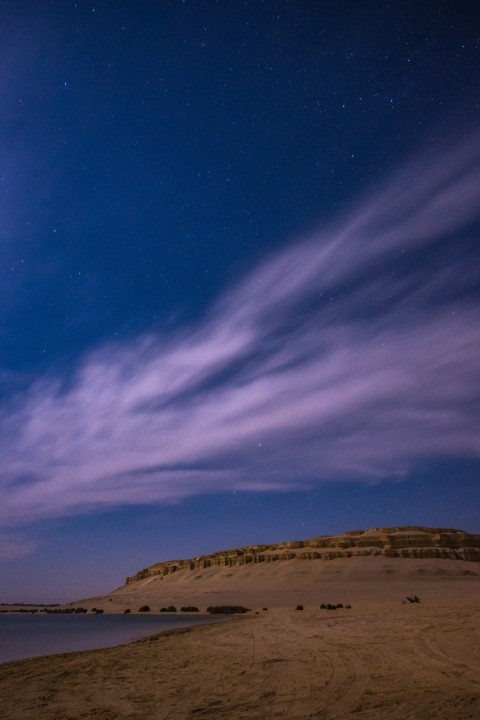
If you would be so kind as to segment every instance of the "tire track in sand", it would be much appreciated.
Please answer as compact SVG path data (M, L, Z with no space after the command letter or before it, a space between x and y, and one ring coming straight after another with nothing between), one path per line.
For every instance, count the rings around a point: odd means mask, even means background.
M465 649L469 643L467 642L459 649L455 642L445 644L446 648L441 646L441 639L426 636L421 638L417 638L416 645L425 658L450 683L453 689L460 687L467 691L479 690L480 686L480 667L478 663L474 661L470 663L465 662Z
M360 703L360 699L367 683L368 675L364 666L356 654L338 651L328 653L332 666L332 677L322 693L318 694L316 700L318 711L318 720L343 720L347 713Z
M304 660L298 657L297 645L299 637L299 626L290 620L282 619L281 628L283 654L277 653L277 657L264 664L269 668L270 678L275 693L265 716L265 720L275 720L293 718L300 720L305 717L304 710L310 696L310 686ZM285 654L285 645L289 649Z
M195 657L191 658L186 656L180 669L178 684L180 691L175 694L175 702L167 712L162 702L162 720L186 720L193 717L204 718L212 717L227 704L227 699L223 700L218 691L218 681L216 675L210 670L218 661L218 656L223 654L229 658L229 648L236 646L238 630L235 626L235 621L208 626L208 643L202 649L202 653L209 653L202 663ZM188 680L189 694L181 692L182 682L182 674L188 674ZM200 705L195 703L196 697L210 697L209 701ZM193 673L188 670L192 661ZM201 628L195 628L194 632L201 632Z
M283 624L284 635L290 638L290 645L294 648L297 643L309 657L300 656L295 652L284 662L277 662L272 668L278 690L269 712L265 716L265 720L314 720L342 720L348 712L358 704L369 677L365 667L356 653L335 648L335 631L329 631L328 644L319 649L317 640L323 636L316 631L313 635L311 626L291 621ZM318 672L320 668L319 660L325 672L325 664L329 665L329 676L324 687L318 689Z

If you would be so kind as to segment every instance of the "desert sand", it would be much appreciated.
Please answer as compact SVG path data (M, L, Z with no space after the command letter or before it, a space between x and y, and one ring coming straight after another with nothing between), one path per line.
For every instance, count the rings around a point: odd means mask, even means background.
M415 583L411 574L396 576L394 571L382 577L350 577L324 586L322 594L291 591L299 602L304 601L305 610L297 611L294 606L263 610L250 601L252 612L223 623L163 634L117 648L52 656L0 665L0 719L5 720L67 720L93 718L108 720L180 720L191 718L246 720L290 719L295 720L384 720L388 719L477 720L480 716L480 576L417 575ZM320 610L320 602L351 603L351 609ZM417 604L403 603L405 592L415 590L423 602ZM254 592L249 601L258 599Z
M134 612L147 603L153 613L168 605L197 605L203 612L208 605L244 605L252 611L221 623L170 632L111 649L58 655L0 665L0 720L76 720L92 718L107 720L281 720L478 720L480 716L480 587L479 536L459 535L457 531L401 529L356 534L354 544L344 536L305 543L295 543L296 554L291 555L292 543L274 548L240 549L187 561L162 563L143 570L109 595L76 602L87 609L102 608L106 612ZM257 553L281 552L282 558L258 560ZM345 607L328 610L319 607L329 603ZM409 603L407 596L417 595L422 602ZM331 553L327 559L317 557L317 551Z

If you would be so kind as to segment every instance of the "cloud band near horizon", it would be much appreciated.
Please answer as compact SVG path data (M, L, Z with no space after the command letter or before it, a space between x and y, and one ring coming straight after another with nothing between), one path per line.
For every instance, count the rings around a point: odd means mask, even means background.
M40 378L26 390L5 402L2 408L0 526L7 532L43 520L124 506L178 501L194 494L231 491L268 491L309 487L326 480L367 480L407 476L422 464L440 458L480 457L480 314L478 242L480 207L480 138L477 134L441 153L413 161L347 215L317 235L295 242L263 262L232 287L227 287L204 318L194 325L169 333L153 333L128 341L107 344L86 353L71 378Z

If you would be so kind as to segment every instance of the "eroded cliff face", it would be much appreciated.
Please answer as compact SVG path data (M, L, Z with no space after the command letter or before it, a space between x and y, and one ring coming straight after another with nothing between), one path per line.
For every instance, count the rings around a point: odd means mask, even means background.
M434 558L453 559L480 563L480 536L453 529L412 526L408 527L375 529L348 532L339 536L321 536L302 541L294 541L269 545L257 545L219 552L190 559L164 562L153 565L126 579L127 585L152 576L164 576L180 571L194 571L216 566L231 567L255 563L281 562L297 558L308 560L329 560L345 557L372 555L379 555L392 558L416 558L425 559Z

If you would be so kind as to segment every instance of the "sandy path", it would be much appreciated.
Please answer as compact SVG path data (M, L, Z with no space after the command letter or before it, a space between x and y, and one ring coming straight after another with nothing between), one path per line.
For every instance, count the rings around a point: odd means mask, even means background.
M272 610L225 623L180 631L113 649L78 653L4 664L0 668L0 720L84 720L88 718L107 720L273 720L420 720L477 720L480 716L480 681L479 602L354 607L350 610Z

